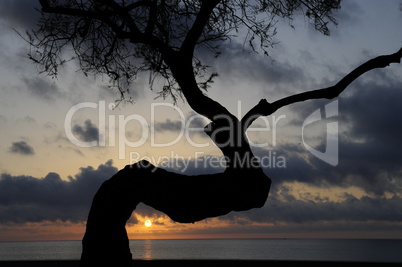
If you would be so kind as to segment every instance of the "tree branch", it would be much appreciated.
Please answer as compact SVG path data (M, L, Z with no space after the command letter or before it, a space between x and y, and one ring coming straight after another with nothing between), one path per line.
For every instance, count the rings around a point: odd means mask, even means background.
M114 1L110 0L98 0L98 2L108 6L113 11L101 11L97 10L95 11L59 6L51 6L48 0L39 0L42 7L42 12L63 15L68 15L78 17L89 18L101 21L107 24L120 39L129 39L133 43L141 43L151 45L157 47L162 50L167 49L167 45L151 34L146 34L140 31L137 25L129 13L129 9L123 7ZM111 16L117 14L126 25L130 31L124 31L123 28L110 19ZM141 4L144 5L144 4L141 0Z
M149 19L145 30L145 34L152 34L153 31L156 23L157 21L157 4L155 0L154 2L150 3L149 12Z
M220 1L221 0L206 0L202 2L200 10L191 28L188 32L183 42L180 50L185 54L189 54L189 53L193 54L193 52L198 40L202 33L208 21L213 10Z
M47 13L63 15L67 15L98 20L103 22L107 24L116 34L121 39L128 39L132 34L123 30L114 22L110 18L110 12L94 12L92 11L73 8L68 8L60 6L51 6L47 0L39 0L42 7L42 12ZM139 33L138 27L130 30L135 31Z
M398 52L388 55L379 56L366 62L355 69L348 74L336 84L330 87L310 91L297 94L283 98L272 103L268 103L264 98L244 116L241 121L243 130L246 131L249 126L251 125L254 120L261 116L266 116L270 115L280 108L295 103L313 99L332 99L338 96L355 80L367 72L373 69L386 67L393 63L400 63L402 56L402 47Z
M122 19L127 25L129 27L132 34L139 35L141 36L142 34L137 25L126 9L119 4L112 0L99 0L97 1L102 2L106 5L107 5L115 11L113 12L115 12L120 15Z

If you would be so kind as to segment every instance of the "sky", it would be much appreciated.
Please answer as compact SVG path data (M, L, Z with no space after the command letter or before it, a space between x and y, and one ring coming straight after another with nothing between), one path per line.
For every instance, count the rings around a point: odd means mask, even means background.
M127 165L143 159L168 170L191 175L223 171L218 159L221 153L200 129L208 122L190 109L186 102L179 100L174 107L170 99L155 99L156 93L150 90L147 76L141 76L131 87L134 104L123 104L113 108L118 93L110 89L107 78L86 76L80 72L76 63L67 64L56 79L38 73L38 68L26 57L30 47L16 32L23 33L36 25L38 3L30 0L2 0L0 4L0 147L0 241L55 240L81 240L92 198L101 184ZM270 116L256 120L247 133L255 153L263 162L265 172L272 180L271 192L264 207L243 212L237 212L191 224L174 223L165 215L140 203L126 226L130 239L160 238L402 238L402 122L399 116L402 112L402 65L392 64L384 69L370 71L354 82L335 100L312 100L282 108ZM271 102L292 94L333 85L360 64L378 55L394 53L402 47L402 1L347 0L336 14L339 24L331 27L331 36L325 36L315 31L305 18L296 17L291 28L287 20L278 20L275 44L268 57L245 50L240 38L223 44L221 57L210 62L211 71L220 73L206 94L240 117L264 98ZM153 223L149 228L144 225L147 219ZM313 115L319 119L314 122L308 120Z

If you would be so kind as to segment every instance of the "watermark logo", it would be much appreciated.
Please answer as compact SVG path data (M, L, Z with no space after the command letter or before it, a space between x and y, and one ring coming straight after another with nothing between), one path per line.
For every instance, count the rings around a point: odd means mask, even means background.
M232 165L233 166L240 169L253 167L254 168L258 167L274 169L286 168L286 160L284 156L278 155L276 151L269 151L264 155L260 157L256 155L251 161L250 154L247 154L243 157L238 154L232 159L220 156L207 155L203 152L195 152L194 155L190 155L184 156L171 150L170 155L158 156L144 156L137 152L130 152L130 163L135 163L140 162L147 165L141 167L149 167L149 162L154 166L171 169L179 170L184 172L191 167L195 169L202 168L225 169L233 160ZM146 160L147 164L141 161ZM152 171L156 170L156 167L152 169Z
M80 103L70 108L66 115L64 127L67 138L75 145L81 147L108 146L110 147L117 146L119 153L119 159L125 159L127 155L127 148L137 148L143 146L147 141L153 147L157 147L162 148L167 147L171 147L177 144L185 137L186 142L195 148L202 148L210 146L210 142L197 140L193 139L192 134L201 132L204 133L204 127L193 127L192 122L203 117L201 115L195 114L187 118L182 110L176 106L166 103L152 103L150 106L150 121L138 114L122 115L124 114L116 115L107 114L107 110L113 110L114 106L113 104L106 105L105 101L99 101L99 103L87 102ZM73 116L77 113L87 109L92 109L97 110L99 130L97 141L83 141L78 139L74 134L72 123ZM168 142L157 142L156 137L157 133L156 126L158 123L156 114L161 113L160 109L166 108L170 108L171 112L175 112L179 118L177 122L179 128L174 139ZM276 147L276 131L278 123L282 120L286 118L286 115L274 116L270 116L271 121L265 117L261 117L263 126L257 127L249 127L246 133L259 132L272 132L272 137L271 145ZM132 141L127 138L127 130L126 128L128 123L135 123L140 126L137 128L140 137L137 141ZM237 145L238 140L234 134L229 137L226 143L230 146ZM268 142L258 143L249 140L250 145L254 147L266 147L270 145ZM231 121L232 117L225 118L225 115L217 115L217 118L227 120L229 125L235 125L236 122ZM241 110L241 104L239 100L238 107L238 117L242 117ZM117 129L117 137L114 130Z
M104 100L97 103L89 102L80 103L70 108L66 115L64 127L67 138L75 145L81 147L107 146L118 148L119 159L126 159L128 153L131 164L144 158L137 152L130 152L128 148L134 149L142 146L146 143L153 147L161 148L168 147L174 149L176 144L185 139L186 143L197 149L203 148L213 144L205 139L195 138L194 133L200 132L204 133L204 127L194 121L200 120L202 116L195 114L189 117L184 114L182 110L172 104L162 103L151 103L150 108L150 120L138 114L120 115L109 114L115 108L112 102L108 106ZM333 166L338 165L338 122L330 122L326 124L326 147L324 152L319 151L308 145L305 141L304 131L306 126L315 122L338 115L338 101L333 101L325 106L321 115L321 108L315 111L306 118L302 126L302 141L307 150L316 157ZM177 165L172 167L187 169L191 161L194 166L198 163L197 157L201 157L211 166L228 164L229 160L236 166L241 167L251 160L242 158L228 159L223 159L219 157L209 157L198 152L189 158L173 153L170 157L147 160L157 165L168 165L175 161ZM98 120L98 124L96 140L81 140L76 137L72 126L72 119L76 113L83 112L88 109L96 110ZM273 139L269 142L266 138L260 143L253 142L249 137L249 144L254 148L269 147L275 147L277 143L276 137L278 124L285 119L287 115L262 117L258 127L248 127L247 135L257 132L270 133ZM167 106L171 112L175 112L178 119L172 123L175 131L168 135L176 138L167 142L156 141L155 135L161 134L156 127L158 123L157 118L159 114L163 113ZM268 155L258 158L258 162L262 166L270 168L286 168L286 162L284 157L269 148ZM128 139L126 126L130 123L135 123L139 137L134 141ZM225 144L232 146L238 145L236 135L231 134ZM241 104L239 100L237 110L237 117L242 119ZM232 117L227 117L228 125L236 125L231 121ZM222 119L223 114L218 117Z
M326 105L324 111L325 113L322 117L321 113L321 109L318 109L309 115L305 120L302 126L302 140L304 145L308 151L318 158L329 164L333 166L338 166L338 122L331 122L327 123L326 128L326 147L325 152L319 151L306 144L304 137L304 128L308 125L321 120L324 119L336 116L338 115L338 100L336 100Z

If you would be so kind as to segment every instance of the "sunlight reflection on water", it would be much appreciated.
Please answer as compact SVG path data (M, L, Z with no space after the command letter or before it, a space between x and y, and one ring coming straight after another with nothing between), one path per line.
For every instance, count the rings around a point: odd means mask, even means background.
M349 261L372 262L402 262L402 254L399 250L402 246L402 240L381 240L367 239L353 240L331 239L193 239L191 240L130 240L130 248L134 259L148 260L157 259L225 259L234 260L238 259L249 260L300 260L323 261ZM51 241L47 242L0 242L0 260L79 260L81 253L81 241Z

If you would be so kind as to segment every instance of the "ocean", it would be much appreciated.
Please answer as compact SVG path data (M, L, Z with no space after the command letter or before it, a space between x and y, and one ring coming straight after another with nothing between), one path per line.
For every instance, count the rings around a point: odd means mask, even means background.
M402 262L402 240L384 239L183 239L177 240L130 240L131 251L134 259L146 260L155 259L205 259L254 260L295 260L318 261L344 261L367 262ZM79 260L81 251L81 241L47 241L45 242L0 242L0 261L25 260Z

